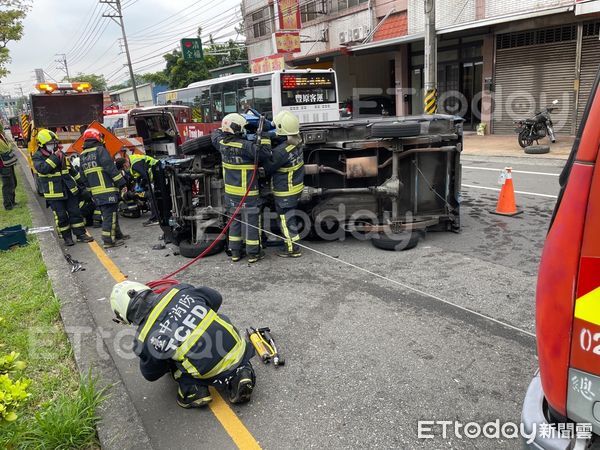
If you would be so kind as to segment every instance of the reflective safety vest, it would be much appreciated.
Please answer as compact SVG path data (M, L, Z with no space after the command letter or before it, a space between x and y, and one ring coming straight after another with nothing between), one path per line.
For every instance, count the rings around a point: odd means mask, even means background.
M48 156L42 155L42 150L38 149L32 156L32 161L38 177L40 190L46 200L62 200L66 199L69 192L73 195L77 195L79 191L76 181L80 180L80 175L77 171L73 169L66 157L59 158L55 152Z
M133 178L141 178L145 181L149 182L153 182L153 168L159 161L156 159L146 155L140 154L134 154L129 156L130 166L130 172Z
M96 205L114 204L119 202L119 190L125 186L125 180L122 174L116 167L107 150L102 146L84 149L80 158L80 165L83 170L85 177L85 183L94 198Z
M277 197L283 197L300 195L304 188L304 166L302 145L295 145L284 142L272 150L274 155L285 152L287 156L286 162L273 173L272 178L273 194Z
M150 311L147 317L138 327L135 346L136 352L143 359L151 358L157 360L171 359L182 373L187 374L199 379L209 379L233 369L240 363L246 351L246 342L232 324L212 310L201 296L193 295L194 288L180 285L181 289L174 287L159 296L155 305Z
M229 133L225 133L220 130L215 130L212 135L213 146L219 149L222 158L223 174L226 194L240 197L244 196L248 188L254 173L254 165L256 157L258 151L258 162L260 163L270 156L271 148L271 141L267 138L261 138L259 144L244 139ZM250 196L259 196L258 183L258 177L256 177L248 194Z

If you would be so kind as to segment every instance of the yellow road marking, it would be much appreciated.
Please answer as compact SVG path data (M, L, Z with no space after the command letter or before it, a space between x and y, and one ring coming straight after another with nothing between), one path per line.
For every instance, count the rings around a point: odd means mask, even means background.
M209 405L212 412L239 449L246 450L255 450L261 448L257 441L222 397L217 390L211 387L210 389L213 400ZM96 241L89 243L90 247L100 261L116 282L124 281L128 278L121 272L117 266L98 244Z

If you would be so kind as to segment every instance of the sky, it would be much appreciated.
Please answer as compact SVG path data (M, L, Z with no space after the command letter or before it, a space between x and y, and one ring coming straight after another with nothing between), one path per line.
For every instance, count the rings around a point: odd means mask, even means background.
M103 12L113 12L108 5L99 4L98 0L33 0L33 6L24 22L24 35L21 41L8 43L12 60L9 65L10 75L0 81L0 93L18 95L20 85L26 94L34 89L35 79L34 69L41 68L48 74L47 81L62 80L65 75L56 62L57 54L66 54L71 79L78 73L104 74L110 86L125 81L129 76L125 65L126 57L120 46L121 29L112 19L102 17ZM234 29L241 21L240 0L121 0L129 45L135 73L155 72L164 68L165 62L161 55L179 46L179 39L186 37L195 37L197 27L201 25L204 41L211 33L218 43L231 39L243 40Z

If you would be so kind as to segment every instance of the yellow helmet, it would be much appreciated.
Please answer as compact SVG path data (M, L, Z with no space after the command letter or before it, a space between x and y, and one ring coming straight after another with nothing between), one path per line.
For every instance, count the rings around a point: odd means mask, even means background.
M141 283L132 281L125 280L115 285L112 290L110 298L111 308L119 320L127 324L130 323L126 316L131 302L137 293L150 289L149 287Z
M246 120L241 114L235 113L230 113L225 116L222 120L222 124L221 129L222 131L234 134L241 134L247 124Z
M36 138L39 147L42 147L52 141L58 141L58 139L57 135L53 132L47 129L41 129L37 134Z
M291 112L286 110L283 110L276 114L273 120L276 128L276 135L284 136L299 135L299 120L297 116Z

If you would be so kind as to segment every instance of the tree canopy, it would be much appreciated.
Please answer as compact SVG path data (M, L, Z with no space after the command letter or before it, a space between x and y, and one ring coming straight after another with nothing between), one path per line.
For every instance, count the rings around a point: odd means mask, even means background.
M89 74L78 73L77 75L70 77L71 81L78 82L89 82L92 86L92 90L97 91L105 91L107 88L107 83L103 75ZM62 81L67 81L66 78Z
M21 39L23 34L23 26L22 22L26 15L30 7L30 0L0 0L0 79L6 76L10 73L7 66L11 59L9 50L7 46L10 41L17 41Z

